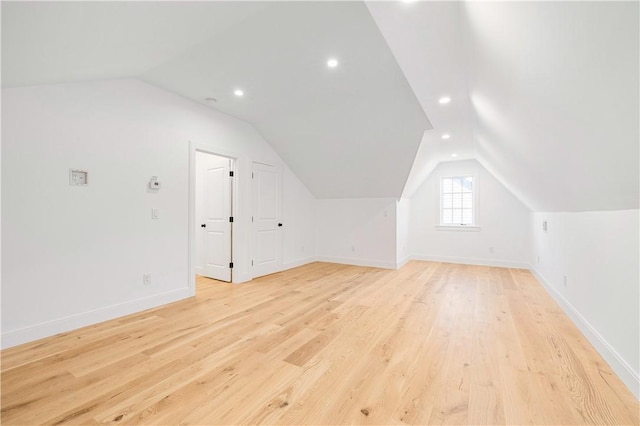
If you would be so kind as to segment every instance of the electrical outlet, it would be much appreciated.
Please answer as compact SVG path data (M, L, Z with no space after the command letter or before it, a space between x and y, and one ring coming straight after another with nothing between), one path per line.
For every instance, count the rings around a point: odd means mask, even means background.
M151 283L151 274L147 273L148 274L143 274L143 285L150 285Z
M547 220L543 220L542 224L542 228L544 232L548 232L548 225Z

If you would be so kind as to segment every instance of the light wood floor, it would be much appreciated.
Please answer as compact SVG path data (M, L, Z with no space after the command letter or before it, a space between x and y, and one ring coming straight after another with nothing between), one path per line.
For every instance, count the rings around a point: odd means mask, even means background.
M197 298L2 351L2 424L180 424L514 424L559 425L582 424L638 424L639 403L527 271L414 261L398 271L320 263L312 264L236 286L199 278Z

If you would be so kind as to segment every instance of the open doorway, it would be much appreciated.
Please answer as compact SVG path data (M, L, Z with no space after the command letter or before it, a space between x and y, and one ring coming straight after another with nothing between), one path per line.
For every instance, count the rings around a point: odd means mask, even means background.
M196 150L195 155L195 209L194 226L195 244L194 269L197 281L202 283L209 282L206 278L226 282L232 282L233 264L232 252L233 228L233 188L234 160L230 158L204 151Z

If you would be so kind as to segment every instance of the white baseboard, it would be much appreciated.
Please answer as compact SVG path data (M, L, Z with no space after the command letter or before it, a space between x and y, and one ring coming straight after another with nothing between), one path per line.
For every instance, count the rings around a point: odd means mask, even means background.
M235 284L239 284L247 282L252 280L254 278L247 272L241 272L238 268L238 271L234 271L232 275L232 283Z
M316 256L311 256L309 257L292 261L283 264L282 267L282 271L290 269L308 264L317 261L317 260Z
M448 263L488 266L524 269L529 269L529 264L526 262L511 261L488 259L464 258L460 257L436 256L420 255L410 255L396 262L390 262L365 259L336 257L328 256L318 256L316 260L326 262L350 265L375 267L387 269L399 269L412 260L419 260Z
M397 269L397 265L396 262L377 261L375 260L353 258L349 258L326 256L318 256L316 260L318 261L325 262L358 266L364 266L381 268L388 269Z
M2 333L1 347L3 349L51 336L101 322L146 310L170 303L193 296L193 289L186 287L180 289L101 308L91 311L18 329Z
M521 269L529 269L529 263L522 261L512 261L493 259L467 258L461 257L443 256L421 255L416 254L411 257L414 260L420 260L437 262L461 264L498 267Z
M273 272L280 272L284 271L301 266L317 261L317 258L314 256L310 256L310 257L299 259L282 264L280 270ZM234 283L242 283L250 281L257 277L253 277L246 275L248 276L241 277L245 279L233 280Z
M633 369L581 314L578 310L543 277L531 264L529 268L532 273L557 303L604 359L637 399L640 399L640 377Z
M402 259L396 263L396 268L394 269L400 269L410 261L414 259L413 258L412 256L406 256L406 257Z

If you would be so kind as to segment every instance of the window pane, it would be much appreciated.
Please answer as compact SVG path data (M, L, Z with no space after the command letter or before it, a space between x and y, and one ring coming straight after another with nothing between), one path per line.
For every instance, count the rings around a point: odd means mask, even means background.
M454 209L458 209L462 208L462 194L454 194L452 195L453 199L453 207Z
M452 223L457 224L461 224L462 222L462 210L453 210L453 212Z
M472 192L473 186L473 181L472 183L473 178L471 177L464 177L462 183L464 193L465 192Z
M453 180L452 178L453 189L452 189L454 193L457 193L462 192L462 179L460 178L454 178Z
M442 199L442 208L452 208L453 206L453 196L450 194L443 194Z
M452 210L450 209L443 209L442 214L443 215L442 219L442 223L445 224L451 224L452 222Z
M442 189L443 193L451 193L452 191L452 179L448 178L444 178L442 181Z
M474 224L473 223L473 219L472 210L470 209L463 209L462 212L462 223L468 225Z
M462 207L464 208L468 208L468 209L472 208L472 201L473 197L472 193L464 193L462 197Z
M457 177L451 177L441 178L440 198L441 216L441 223L447 225L473 225L474 193L473 177L469 176L459 176Z

